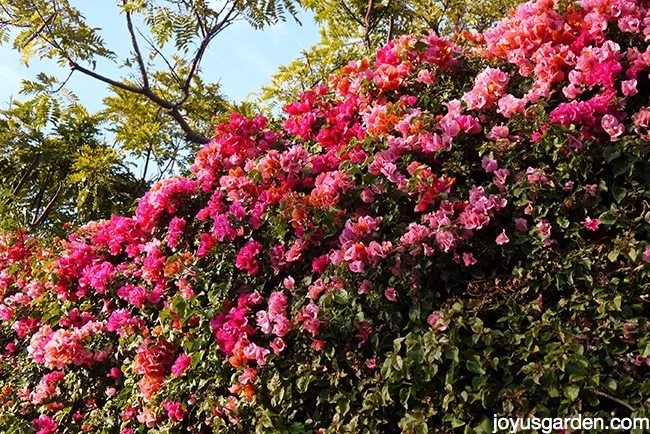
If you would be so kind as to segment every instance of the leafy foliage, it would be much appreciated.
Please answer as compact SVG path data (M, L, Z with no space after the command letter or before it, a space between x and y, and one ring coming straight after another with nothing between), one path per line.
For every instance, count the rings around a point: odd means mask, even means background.
M140 200L134 215L89 223L73 232L66 241L41 242L22 231L7 231L0 239L1 318L0 427L7 432L150 432L365 433L492 432L492 416L648 416L650 409L650 331L648 297L650 282L650 134L648 28L650 11L644 3L619 0L565 4L544 0L521 5L511 16L482 34L468 51L433 33L397 38L378 51L374 64L362 59L343 68L324 86L315 86L286 107L282 125L234 113L216 128L215 138L197 153L191 174L159 181Z
M13 102L9 109L4 111L2 185L6 191L7 213L26 211L29 216L16 219L48 231L66 221L81 223L127 211L133 203L153 182L187 168L187 159L209 140L211 132L222 117L236 107L221 93L219 84L206 81L201 74L202 58L215 38L237 20L246 20L253 27L260 28L296 15L296 7L291 0L165 1L121 0L116 3L124 19L123 37L130 43L131 52L121 59L102 37L102 29L92 27L82 13L83 9L66 0L0 0L0 43L12 45L27 65L32 59L54 59L64 72L69 72L65 81L40 73L35 81L24 81L21 93L35 98L25 102ZM84 74L111 88L111 94L104 100L105 110L90 115L65 87L72 74ZM125 71L123 77L109 77L96 68L103 60L115 63ZM25 172L30 185L14 190ZM56 146L52 144L51 129L58 131ZM109 136L110 145L98 137L102 132ZM52 208L47 207L53 197Z
M65 97L57 97L43 92L24 102L13 102L9 108L0 111L0 141L3 145L0 151L0 185L4 191L3 202L6 209L2 211L3 218L11 218L14 223L5 222L20 227L37 227L41 230L62 231L64 223L83 221L109 217L113 214L127 212L148 185L138 181L124 163L124 156L107 143L100 134L101 116L88 114L84 107Z

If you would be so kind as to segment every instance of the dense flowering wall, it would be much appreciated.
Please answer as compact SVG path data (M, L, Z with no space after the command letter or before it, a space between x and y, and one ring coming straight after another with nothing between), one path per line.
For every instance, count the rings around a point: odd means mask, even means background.
M485 34L467 34L462 48L431 33L395 39L377 53L375 62L355 61L287 107L283 124L235 115L217 129L216 138L198 153L191 175L161 181L140 201L134 216L90 223L53 245L42 245L21 231L6 233L0 240L0 429L4 432L86 432L101 433L183 432L354 433L492 432L492 415L646 414L650 409L650 123L650 16L647 1L587 0L577 3L543 0L523 5Z

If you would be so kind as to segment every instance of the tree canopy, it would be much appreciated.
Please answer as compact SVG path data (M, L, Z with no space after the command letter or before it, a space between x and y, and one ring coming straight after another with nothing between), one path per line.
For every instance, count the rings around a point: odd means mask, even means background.
M82 8L67 0L1 0L0 5L0 43L11 44L26 64L35 59L53 59L69 79L72 74L83 74L96 80L100 86L107 86L111 93L104 101L105 108L98 113L88 113L65 88L67 81L41 73L34 82L24 82L22 94L32 100L11 102L10 107L2 112L7 121L3 126L3 186L11 197L4 203L16 205L5 210L26 211L31 217L21 220L22 224L53 227L64 221L84 222L99 216L106 217L117 211L125 212L153 181L187 167L186 158L209 140L219 117L234 107L221 93L218 83L207 82L202 76L201 63L206 52L222 32L237 21L244 20L255 28L261 28L296 15L297 7L291 0L229 0L214 2L205 0L167 1L122 0L117 3L125 25L122 30L92 28L86 21ZM119 57L103 39L106 30L123 34L132 48L127 56ZM119 66L123 74L111 77L97 66L108 60ZM143 174L136 174L126 162L140 161Z

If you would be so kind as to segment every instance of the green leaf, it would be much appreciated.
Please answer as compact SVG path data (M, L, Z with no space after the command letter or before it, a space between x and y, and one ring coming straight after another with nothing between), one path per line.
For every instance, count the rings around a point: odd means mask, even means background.
M301 423L296 422L289 426L289 430L291 434L300 434L305 433L305 426Z
M346 397L342 397L338 399L337 404L337 412L342 416L344 416L349 412L350 408L350 400Z
M609 390L611 392L613 392L617 390L617 384L615 380L611 378L607 378L603 383L603 386Z
M616 261L620 253L620 251L618 250L613 250L608 253L607 258L612 262Z
M616 221L616 219L614 215L610 212L606 212L602 214L601 214L599 218L600 222L603 224L609 225L613 225Z
M474 355L469 359L467 360L466 365L469 371L475 374L479 374L481 375L485 374L485 371L482 366L481 363L480 359L478 355Z
M403 388L399 393L399 398L401 403L404 407L404 408L408 409L408 402L410 395L410 388Z
M605 146L603 149L603 155L605 159L605 161L609 164L614 160L619 157L620 157L621 153L613 146Z
M570 385L564 389L564 396L570 400L570 401L574 401L578 399L580 392L580 387L576 385Z
M628 192L624 189L618 184L614 184L612 187L612 193L614 197L614 198L619 204L624 199Z

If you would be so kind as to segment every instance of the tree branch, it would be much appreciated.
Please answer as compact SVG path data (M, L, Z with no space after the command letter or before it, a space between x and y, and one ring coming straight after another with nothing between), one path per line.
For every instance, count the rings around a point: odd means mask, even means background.
M173 105L178 106L185 102L189 96L189 89L193 78L198 69L203 56L213 38L225 28L232 24L238 15L238 13L234 13L237 7L237 2L234 2L233 5L227 13L224 19L220 21L209 29L202 40L191 64L190 70L187 76L184 84L182 88L183 96L180 101Z
M86 68L80 65L76 62L69 59L69 65L71 69L76 70L82 73L105 83L118 88L126 91L131 92L138 94L145 95L144 89L136 87L120 82L111 79Z
M32 221L34 221L37 215L39 215L43 198L46 191L52 179L54 171L50 170L44 184L42 184L40 188L38 193L32 202L30 209L35 209L34 215Z
M59 196L62 189L62 183L60 183L54 195L41 214L36 219L32 221L32 226L40 226L47 218L49 214L53 208Z
M56 16L58 12L55 11L54 13L50 15L34 33L23 43L22 47L23 49L27 47L33 40L37 38L44 29L49 26L49 24Z
M366 42L367 47L370 48L370 41L371 21L371 17L372 11L374 4L374 0L369 0L365 17L365 31L364 38Z
M69 74L65 80L54 90L49 91L49 93L54 94L58 93L59 92L63 89L70 79L72 77L74 70L71 69L70 73Z
M177 105L165 100L154 93L150 90L132 86L121 82L116 81L94 72L79 65L75 61L70 62L71 67L87 75L120 89L138 94L143 95L159 106L167 110L172 118L178 123L184 133L187 140L194 143L201 144L209 143L209 139L195 132L187 122L179 110Z
M389 17L389 23L387 37L386 43L390 42L392 40L393 36L394 16L391 14Z
M25 184L27 180L34 170L36 169L40 162L42 156L41 152L35 156L30 165L21 178L18 183L14 188L12 192L12 196L16 196L20 191Z
M191 142L203 145L203 144L207 144L210 140L202 135L195 132L192 129L186 121L183 116L175 106L174 108L170 110L170 114L176 121L179 125L185 134L186 139Z
M197 21L200 30L203 37L204 37L208 34L207 28L193 0L188 0L183 2L186 6L187 7L192 10Z
M161 51L156 47L154 43L141 32L138 29L138 32L144 40L148 43L150 48L154 50L163 60L169 69L174 78L180 86L182 85L182 81L178 75L175 70L176 67L171 65L171 63Z
M127 5L126 0L123 0L123 5L125 8L125 14L127 23L127 27L129 32L132 45L136 56L136 60L138 64L143 81L143 88L148 91L149 85L148 76L143 58L138 44L133 25L130 12L126 8Z
M146 176L148 169L149 163L153 146L150 142L148 149L142 175L140 182L143 186L146 182Z
M604 397L624 407L630 411L630 412L634 412L637 410L629 404L615 397L603 392L596 390L595 392L596 394Z
M343 8L348 15L356 22L361 26L364 26L364 22L361 21L346 4L345 1L341 1L340 3Z
M157 95L150 89L148 80L144 63L140 65L145 87L138 87L111 79L96 72L82 66L71 58L65 50L57 43L55 39L51 40L41 34L39 34L44 40L58 50L63 58L68 60L70 68L73 69L107 84L126 91L145 96L150 100L161 107L169 111L170 116L178 123L184 133L187 140L194 143L201 144L209 143L209 139L194 131L178 109L179 105L186 100L189 95L189 84L184 92L187 94L179 103L173 103L166 100ZM224 20L218 25L220 26L227 22L228 26L234 18L230 18L231 13L235 10L235 6L233 6ZM48 34L51 36L52 32L44 17L39 12L39 16L45 25ZM142 61L137 41L133 40L136 56ZM201 57L207 46L207 42L201 53ZM199 58L194 60L198 67ZM131 22L130 14L126 22ZM131 24L129 31L132 32L133 29ZM190 75L188 82L192 79ZM216 34L220 30L216 30Z

